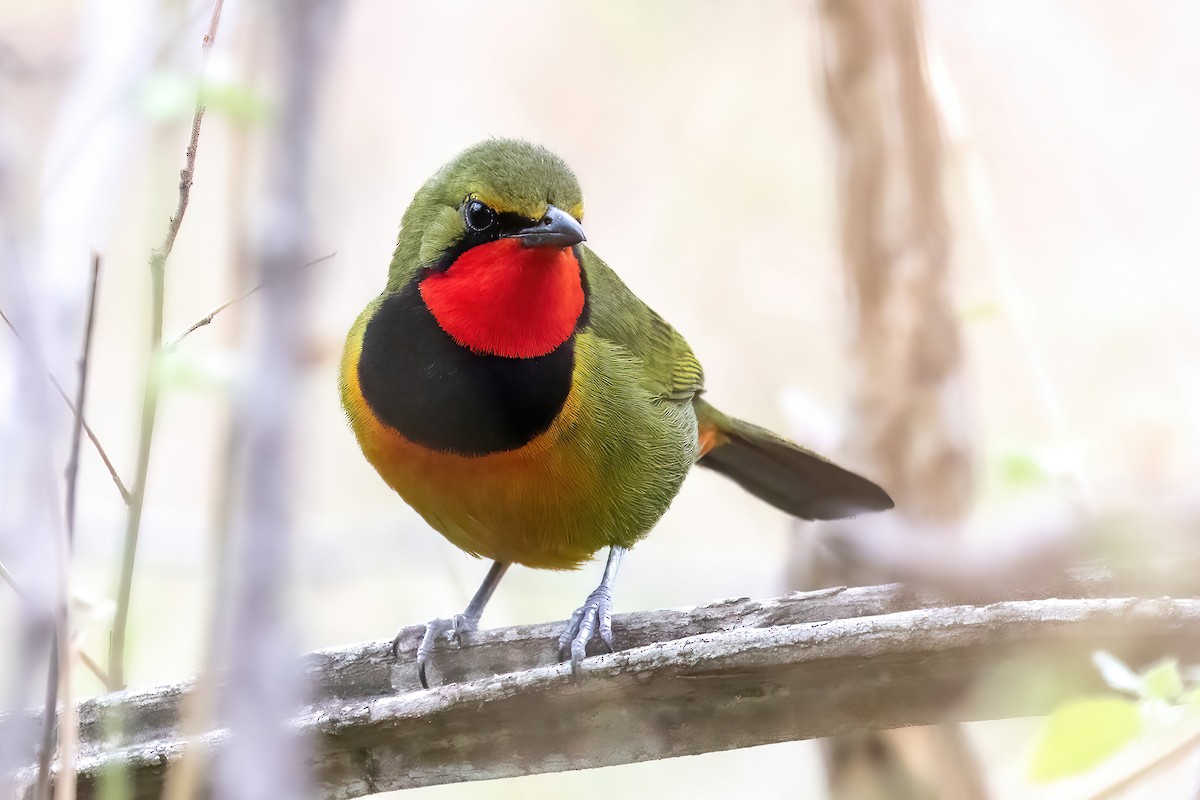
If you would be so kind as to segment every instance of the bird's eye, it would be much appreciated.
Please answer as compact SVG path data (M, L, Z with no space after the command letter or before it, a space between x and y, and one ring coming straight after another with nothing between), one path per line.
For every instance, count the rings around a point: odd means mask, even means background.
M482 232L491 227L496 222L496 214L490 207L478 200L471 200L466 205L464 215L467 224L473 231Z

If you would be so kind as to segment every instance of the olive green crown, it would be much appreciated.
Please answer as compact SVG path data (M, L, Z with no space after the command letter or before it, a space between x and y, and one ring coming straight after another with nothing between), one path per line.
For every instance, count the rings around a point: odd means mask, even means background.
M389 271L388 291L397 291L408 284L416 270L433 263L465 235L466 229L461 210L466 199L478 199L499 212L513 212L532 220L540 219L551 204L582 220L582 194L573 172L561 158L539 145L516 139L490 139L466 149L439 170L418 190L403 217L396 247Z

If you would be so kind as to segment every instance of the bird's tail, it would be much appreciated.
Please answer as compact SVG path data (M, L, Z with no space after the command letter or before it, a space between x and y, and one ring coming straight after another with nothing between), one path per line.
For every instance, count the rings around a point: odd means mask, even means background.
M783 438L764 428L725 415L700 398L694 400L698 418L702 455L698 463L730 478L755 496L796 517L813 520L838 519L892 508L895 504L883 489L869 480L838 466L826 459Z

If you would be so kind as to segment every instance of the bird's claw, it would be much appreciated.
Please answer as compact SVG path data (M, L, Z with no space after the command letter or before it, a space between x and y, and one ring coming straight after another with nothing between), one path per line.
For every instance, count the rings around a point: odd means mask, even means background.
M583 605L573 613L563 633L559 639L559 653L560 661L570 659L573 676L578 676L580 665L586 654L587 645L597 633L610 653L614 651L611 617L612 596L611 591L607 586L601 586L591 593Z
M420 682L423 688L429 688L426 672L427 663L438 638L443 636L457 646L461 645L461 633L470 632L477 630L477 621L463 614L458 614L450 618L443 618L435 619L427 623L425 632L417 651L416 660ZM393 643L393 655L397 653L399 635Z

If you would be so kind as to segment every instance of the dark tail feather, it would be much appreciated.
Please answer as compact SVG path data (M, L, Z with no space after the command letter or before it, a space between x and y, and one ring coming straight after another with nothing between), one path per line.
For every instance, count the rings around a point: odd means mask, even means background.
M698 398L696 404L702 439L712 441L712 448L697 462L730 478L755 496L796 517L813 520L838 519L892 508L895 503L881 487L763 428L725 415Z

